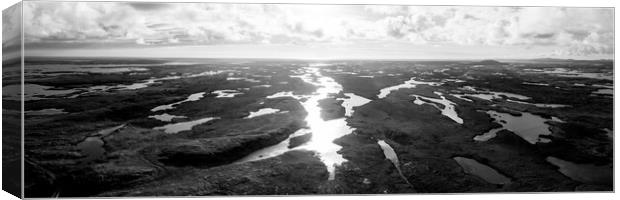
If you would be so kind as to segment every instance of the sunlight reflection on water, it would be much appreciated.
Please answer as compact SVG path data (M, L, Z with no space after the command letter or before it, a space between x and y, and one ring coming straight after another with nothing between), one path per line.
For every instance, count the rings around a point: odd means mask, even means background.
M302 103L308 114L305 120L306 120L308 126L313 135L310 141L301 148L318 152L321 159L326 165L330 174L330 180L334 178L335 166L340 164L346 160L336 152L342 148L334 143L333 142L334 140L347 134L354 132L352 128L348 126L344 118L326 121L321 118L321 107L318 106L318 101L329 97L329 94L336 94L342 91L342 86L335 82L334 79L320 75L319 68L306 68L306 74L298 77L306 82L319 87L313 95L309 97L307 101Z
M342 147L334 143L334 140L348 134L352 133L355 129L347 125L345 117L326 121L321 118L321 109L318 102L323 99L332 97L330 95L342 92L342 86L333 79L322 75L319 68L314 65L310 65L311 67L304 68L297 71L300 75L293 76L301 79L306 82L319 87L312 95L303 96L301 95L293 95L292 92L279 92L266 98L274 98L290 96L296 99L307 98L307 100L301 103L308 114L305 119L308 128L301 129L296 133L290 136L289 138L308 132L312 132L312 138L305 144L293 149L303 149L317 152L318 155L322 161L326 165L330 175L328 180L333 180L335 176L335 167L346 161L337 151ZM239 162L244 162L262 159L279 155L289 150L288 147L289 141L288 139L278 144L258 151L238 161ZM342 106L345 106L345 116L352 116L354 107L361 106L371 101L352 93L344 93L349 98L338 98L338 100L343 100Z

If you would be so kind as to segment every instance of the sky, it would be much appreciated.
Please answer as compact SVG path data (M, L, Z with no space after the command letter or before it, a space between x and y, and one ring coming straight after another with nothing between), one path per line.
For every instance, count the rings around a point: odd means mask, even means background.
M614 46L613 8L515 7L431 6L354 5L242 4L186 3L84 2L55 2L25 1L24 7L24 34L25 56L115 57L259 58L334 59L517 59L538 58L613 59Z
M3 25L2 30L2 61L18 58L21 56L21 41L20 43L21 35L21 4L16 4L3 10L2 15L2 21Z

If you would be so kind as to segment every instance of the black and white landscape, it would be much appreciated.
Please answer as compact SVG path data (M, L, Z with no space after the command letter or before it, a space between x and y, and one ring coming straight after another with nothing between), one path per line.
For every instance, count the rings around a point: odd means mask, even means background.
M613 33L613 9L605 8L337 5L75 2L24 2L24 22L25 197L268 195L512 192L613 191ZM20 77L3 74L3 115L20 103Z

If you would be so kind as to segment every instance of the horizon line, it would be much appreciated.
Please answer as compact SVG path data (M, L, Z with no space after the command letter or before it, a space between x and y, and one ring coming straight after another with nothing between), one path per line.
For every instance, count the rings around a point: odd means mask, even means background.
M325 58L297 58L275 57L152 57L130 56L100 56L96 57L92 56L24 56L24 60L28 59L53 58L66 58L95 59L149 59L153 60L176 59L226 59L271 60L296 60L319 61L339 61L343 60L378 61L475 61L494 60L498 61L505 60L503 61L518 60L560 60L583 61L614 61L614 58L606 59L598 58L600 59L583 59L561 58L547 57L525 58L447 58L443 59L433 58L339 58L335 59Z

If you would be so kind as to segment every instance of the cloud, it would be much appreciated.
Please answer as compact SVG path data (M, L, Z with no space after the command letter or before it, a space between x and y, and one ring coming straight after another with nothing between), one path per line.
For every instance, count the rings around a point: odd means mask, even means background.
M3 44L4 44L10 40L14 40L20 36L21 30L21 8L20 4L16 4L16 5L10 7L2 11L2 40Z
M376 8L370 6L365 9L385 16L383 24L388 35L398 39L402 38L421 43L452 44L466 45L557 46L562 49L565 54L579 55L598 54L609 54L613 52L613 10L602 8L572 8L538 7L513 8L509 7L408 7L407 11L402 7L394 7L389 9L384 6Z
M526 48L534 46L554 47L557 54L569 55L613 54L613 9L604 8L515 7L428 6L346 5L241 4L176 3L68 2L35 2L25 2L26 43L51 43L61 45L80 43L115 45L127 44L138 45L189 45L242 44L290 44L305 45L321 43L353 43L362 41L373 42L402 42L414 44L500 46L520 46Z
M128 5L132 7L137 10L145 11L149 11L158 10L169 8L174 6L175 4L156 3L140 2L128 2Z
M591 32L584 38L580 40L576 40L571 42L568 42L567 47L555 50L552 55L563 56L569 56L574 55L578 56L599 55L609 55L614 54L614 48L613 44L614 38L613 32L609 32L600 34L596 32Z
M21 4L16 4L2 11L2 51L3 53L2 58L3 62L9 60L14 60L22 55L21 54Z

